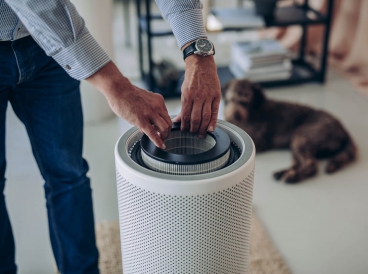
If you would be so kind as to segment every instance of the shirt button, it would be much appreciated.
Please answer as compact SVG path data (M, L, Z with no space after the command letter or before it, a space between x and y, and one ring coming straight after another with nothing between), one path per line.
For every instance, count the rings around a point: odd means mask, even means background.
M67 65L64 67L68 70L70 70L72 68L68 65Z

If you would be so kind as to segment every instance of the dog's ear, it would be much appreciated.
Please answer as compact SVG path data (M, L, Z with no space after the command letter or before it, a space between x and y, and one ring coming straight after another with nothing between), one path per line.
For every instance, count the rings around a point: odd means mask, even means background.
M257 84L252 84L253 96L253 104L255 109L256 109L260 108L264 101L265 101L266 97L263 91L261 86Z
M223 98L225 96L226 92L230 85L231 81L228 82L224 85L221 87L221 91Z

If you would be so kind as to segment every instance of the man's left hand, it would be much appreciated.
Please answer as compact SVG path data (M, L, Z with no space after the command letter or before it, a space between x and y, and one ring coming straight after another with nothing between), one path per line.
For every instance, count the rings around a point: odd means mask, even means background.
M221 89L216 66L213 56L205 56L191 55L185 59L186 66L185 77L181 90L182 94L181 96L182 108L178 116L173 119L173 122L177 122L181 121L181 131L189 131L193 133L198 133L199 138L204 138L207 131L213 131L216 126L221 95Z

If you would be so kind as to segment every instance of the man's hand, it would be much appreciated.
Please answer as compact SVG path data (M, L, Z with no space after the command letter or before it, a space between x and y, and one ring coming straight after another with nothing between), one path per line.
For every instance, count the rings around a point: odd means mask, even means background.
M213 56L199 56L194 54L185 59L186 66L185 77L181 90L182 92L181 98L182 104L182 109L178 116L173 119L174 123L181 121L181 130L185 131L189 131L193 133L198 133L199 138L204 138L208 130L209 131L213 131L216 126L221 95L221 89L216 67Z
M165 105L163 97L159 94L148 92L131 84L130 81L121 74L113 62L111 62L93 75L86 79L88 81L104 94L112 110L119 116L128 122L136 126L152 140L156 146L165 149L164 141L168 136L171 130L172 122Z

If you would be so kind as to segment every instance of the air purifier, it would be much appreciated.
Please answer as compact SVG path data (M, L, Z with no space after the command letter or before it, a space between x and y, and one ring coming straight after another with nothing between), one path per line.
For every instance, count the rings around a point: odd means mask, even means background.
M115 152L122 258L123 274L214 274L247 273L250 241L255 148L251 138L241 129L227 122L219 120L215 131L200 139L194 134L180 131L180 125L174 124L171 133L165 142L166 149L162 150L154 146L152 142L135 127L123 134L116 144Z

